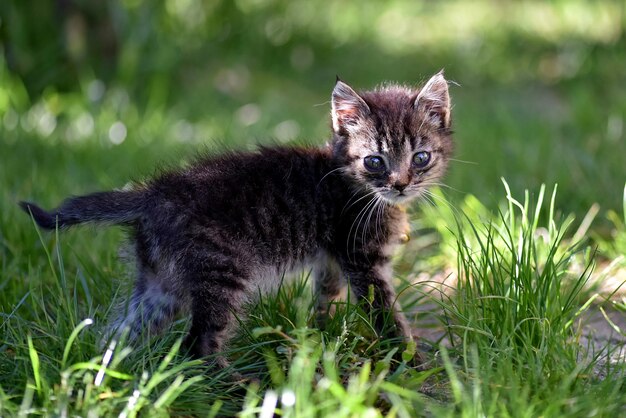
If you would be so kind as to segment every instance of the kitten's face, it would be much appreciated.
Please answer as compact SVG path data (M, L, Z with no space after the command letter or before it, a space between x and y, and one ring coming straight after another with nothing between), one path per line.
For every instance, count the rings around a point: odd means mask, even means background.
M343 171L359 185L388 202L394 204L404 203L422 194L428 186L436 184L445 171L452 149L450 129L450 103L446 81L441 72L431 78L420 90L393 85L358 94L342 81L338 81L332 94L333 146L335 157L345 165Z

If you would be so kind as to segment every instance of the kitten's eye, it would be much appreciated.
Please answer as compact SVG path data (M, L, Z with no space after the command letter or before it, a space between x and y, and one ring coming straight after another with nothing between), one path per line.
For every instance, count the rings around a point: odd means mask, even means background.
M364 158L364 165L366 169L372 172L379 172L384 170L385 169L385 165L384 161L381 157L375 156L368 156Z
M413 159L413 163L415 167L422 168L426 166L429 163L430 159L430 153L425 151L421 151L414 154Z

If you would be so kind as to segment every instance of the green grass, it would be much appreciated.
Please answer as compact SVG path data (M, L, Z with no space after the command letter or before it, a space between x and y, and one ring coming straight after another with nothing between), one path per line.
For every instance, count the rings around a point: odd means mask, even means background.
M548 3L430 2L403 1L311 5L306 1L226 1L212 7L200 1L158 3L134 0L108 2L108 9L76 14L68 27L53 8L32 9L18 2L0 4L0 255L0 416L245 416L448 417L623 416L626 405L624 362L617 345L597 345L585 325L590 315L599 316L616 337L625 338L626 301L622 284L626 277L626 178L624 174L626 102L625 55L625 8L620 2L553 1ZM253 148L267 142L322 144L328 137L328 99L336 73L357 87L367 88L387 79L416 84L442 68L458 85L451 85L456 148L446 186L412 208L412 239L395 259L399 298L413 326L431 337L420 342L425 364L416 369L412 350L377 336L363 310L351 303L337 303L337 313L321 330L315 321L308 272L251 307L227 353L233 366L217 374L178 350L188 324L183 317L161 336L147 336L131 348L122 338L115 346L99 347L100 336L132 283L132 264L119 255L125 239L122 229L77 228L60 234L39 232L15 203L29 198L51 208L67 195L120 187L171 166L182 165L198 152ZM102 39L80 32L80 16L95 26L106 22L118 44L113 67L100 53ZM251 379L233 383L235 372Z
M322 331L316 327L312 297L307 274L253 305L227 355L233 360L232 367L219 373L207 372L201 362L188 359L178 352L186 321L178 321L162 336L147 338L130 348L122 341L101 349L97 342L113 307L113 296L125 286L111 282L107 269L96 260L83 262L67 242L77 238L51 234L38 236L40 256L29 256L27 276L5 282L2 323L3 344L0 353L0 407L8 415L197 415L228 415L257 416L272 411L283 416L412 416L426 414L434 416L619 416L625 405L624 366L621 362L598 369L608 352L589 353L578 342L577 320L588 305L584 286L590 275L593 255L587 248L564 240L567 227L552 216L541 216L545 195L542 187L536 201L518 201L509 195L507 208L484 223L475 212L459 218L453 233L459 269L455 290L434 297L442 309L438 316L453 343L447 347L434 345L420 370L413 366L411 350L397 357L398 342L379 339L360 307L350 303L337 303L337 312ZM428 290L428 283L410 287L401 294L405 309L410 312ZM586 262L583 271L574 271L573 260L582 253ZM232 382L233 371L254 379L250 382ZM558 203L554 193L546 210L553 215ZM92 238L93 245L110 246ZM25 227L38 237L35 226ZM118 273L127 268L115 265Z
M580 361L584 356L584 348L577 344L577 320L587 305L584 291L593 266L587 248L562 242L569 224L559 224L554 219L556 187L549 205L549 216L542 222L541 212L545 195L542 187L533 208L528 196L521 203L508 194L508 209L500 218L481 225L467 216L457 235L457 251L459 275L456 291L444 307L449 319L449 328L461 347L465 370L473 375L474 391L486 393L475 408L481 408L487 416L504 414L514 416L522 411L542 415L578 413L588 413L585 408L595 408L593 398L585 399L585 391L596 389L593 384L594 364ZM619 391L607 400L605 413L609 415L619 410L622 400ZM582 271L575 271L571 262L581 252L585 253ZM457 401L469 403L457 386L455 396ZM609 376L620 387L620 372ZM512 401L521 401L525 404L522 410ZM517 399L509 397L509 390L515 390ZM568 399L573 405L562 404L561 397Z
M238 412L249 417L274 407L285 416L324 416L335 412L347 416L412 416L427 413L436 416L537 416L587 415L614 416L624 409L623 363L611 364L601 374L598 370L608 353L588 353L578 343L577 319L591 294L583 290L592 268L593 247L572 241L573 216L557 216L559 197L540 189L536 198L519 201L506 194L505 205L491 211L470 195L456 205L446 204L440 191L416 218L416 238L398 261L400 286L408 285L416 271L437 271L456 265L459 279L447 296L429 293L429 283L409 287L400 297L408 313L432 296L443 310L436 314L454 345L444 348L434 342L423 371L395 357L396 343L378 339L357 305L339 303L337 313L322 331L316 327L307 275L252 308L228 354L233 361L232 369L219 374L205 374L204 366L177 353L186 323L180 320L169 332L131 348L120 342L109 355L97 342L114 308L115 294L126 292L131 269L116 258L121 232L81 229L61 234L39 234L31 221L16 209L12 196L3 200L2 310L0 364L1 408L8 414L76 414L232 415ZM72 181L88 189L91 183L114 184L126 174L107 171L108 163L136 160L135 154L113 149L106 153L78 146L72 159L55 145L47 147L42 168L18 184L45 190L51 202L63 195L65 186L46 173L60 173L70 167L87 174ZM258 380L250 384L235 384L228 378L233 370ZM31 146L35 152L44 145L18 140L9 146L18 153ZM13 160L2 171L19 170L19 161ZM89 179L89 173L114 178Z

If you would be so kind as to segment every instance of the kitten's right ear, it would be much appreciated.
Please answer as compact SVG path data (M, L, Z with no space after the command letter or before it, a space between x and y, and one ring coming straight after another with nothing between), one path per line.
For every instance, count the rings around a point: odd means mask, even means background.
M332 107L331 111L333 130L338 133L342 130L350 131L350 128L358 124L359 120L366 116L370 110L368 106L362 98L347 84L337 78L336 84L332 93Z

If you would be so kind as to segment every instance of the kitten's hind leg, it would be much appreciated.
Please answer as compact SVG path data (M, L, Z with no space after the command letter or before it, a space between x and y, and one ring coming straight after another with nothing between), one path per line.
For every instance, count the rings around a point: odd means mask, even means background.
M218 356L213 358L208 358L209 362L214 361L219 368L228 367L228 362L224 356L218 354L224 350L236 322L233 310L235 306L230 302L220 297L222 290L208 286L202 286L194 291L192 306L192 323L188 335L185 340L185 346L188 347L191 355L198 358Z
M109 328L108 337L117 336L128 331L128 339L135 342L142 334L155 335L159 333L170 324L181 308L184 298L169 288L166 277L161 277L146 268L141 268L130 299L126 305L121 307L122 312Z
M190 291L192 322L185 344L189 349L191 354L197 357L210 357L214 355L220 356L208 359L221 368L225 367L229 364L224 356L218 354L224 350L236 324L236 315L240 314L247 295L248 275L245 266L221 254L206 253L201 251L183 257L186 263L184 267L185 275L185 282ZM189 260L193 260L193 264L189 264Z

